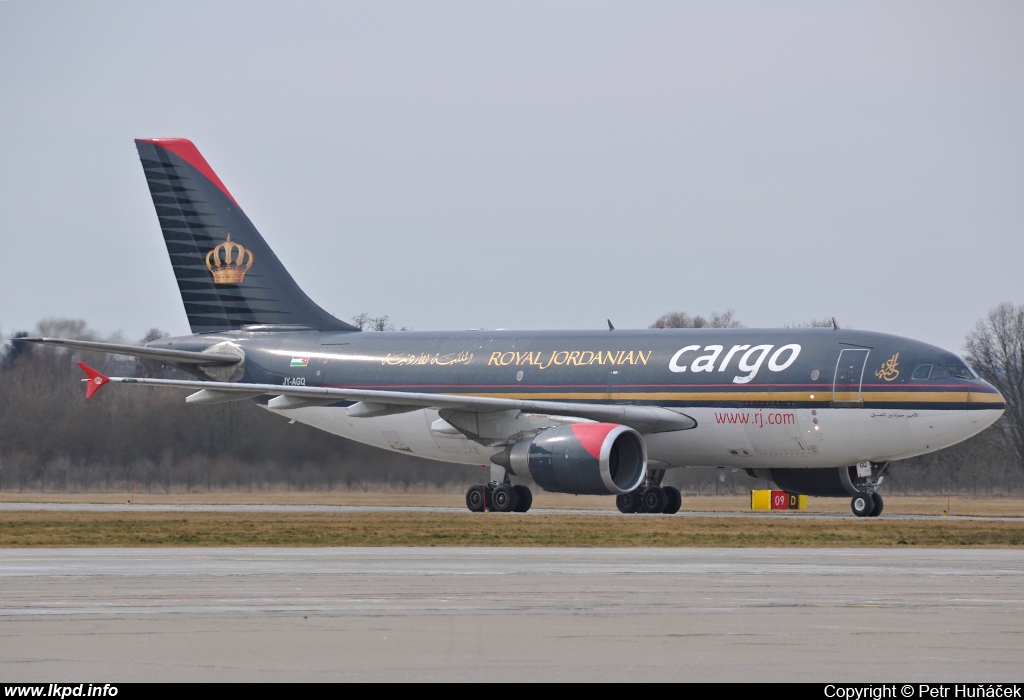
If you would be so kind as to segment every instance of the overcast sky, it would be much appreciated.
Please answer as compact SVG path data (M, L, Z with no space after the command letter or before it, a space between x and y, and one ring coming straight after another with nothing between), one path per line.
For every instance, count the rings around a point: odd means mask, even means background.
M0 328L7 335L51 316L83 318L104 334L119 330L133 340L155 326L176 335L189 332L132 138L182 136L193 140L302 287L321 305L344 320L363 310L420 330L473 328L557 328L645 327L667 310L701 313L732 308L746 326L777 326L832 315L844 326L901 334L960 351L965 332L999 301L1024 302L1024 2L525 2L65 2L10 0L0 3Z

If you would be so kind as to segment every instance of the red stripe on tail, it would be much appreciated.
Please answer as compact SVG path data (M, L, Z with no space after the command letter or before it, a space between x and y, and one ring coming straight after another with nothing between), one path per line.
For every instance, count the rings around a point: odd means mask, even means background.
M147 142L161 147L180 157L197 170L216 186L240 209L239 205L196 147L190 140L182 138L155 138L153 139L137 139L137 141Z

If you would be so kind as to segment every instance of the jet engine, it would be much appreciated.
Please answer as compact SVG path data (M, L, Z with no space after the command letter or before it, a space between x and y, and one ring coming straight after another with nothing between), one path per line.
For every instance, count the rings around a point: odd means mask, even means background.
M639 433L627 426L604 423L577 423L546 429L529 439L523 439L508 446L504 451L493 456L492 461L504 467L514 475L531 479L547 491L577 494L614 495L627 493L637 488L645 479L647 462L645 445Z

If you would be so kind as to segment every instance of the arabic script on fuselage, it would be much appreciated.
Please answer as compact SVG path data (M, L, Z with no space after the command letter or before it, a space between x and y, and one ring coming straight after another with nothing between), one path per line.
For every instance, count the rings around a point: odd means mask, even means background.
M467 365L471 363L474 356L472 352L463 351L458 353L422 353L388 354L382 361L382 365L395 366L422 365L450 366L455 365Z

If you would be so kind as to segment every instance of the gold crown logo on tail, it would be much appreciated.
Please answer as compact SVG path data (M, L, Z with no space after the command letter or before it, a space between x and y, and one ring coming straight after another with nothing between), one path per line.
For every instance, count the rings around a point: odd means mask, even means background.
M240 284L244 279L245 274L252 266L254 259L253 253L239 244L231 240L230 234L228 234L226 241L220 244L206 254L206 265L213 277L215 284Z

